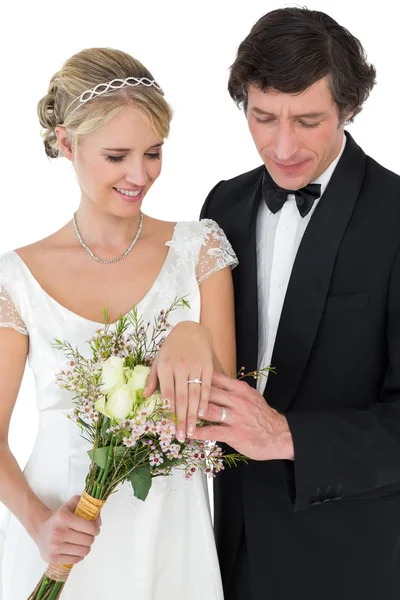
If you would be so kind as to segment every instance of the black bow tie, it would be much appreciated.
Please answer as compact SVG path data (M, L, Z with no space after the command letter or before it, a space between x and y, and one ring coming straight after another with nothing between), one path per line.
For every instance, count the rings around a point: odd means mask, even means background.
M281 188L275 183L266 171L264 174L262 185L262 191L265 202L271 212L275 213L279 211L287 200L289 194L293 194L301 217L305 217L310 211L316 199L321 196L321 184L310 184L298 190L289 190Z

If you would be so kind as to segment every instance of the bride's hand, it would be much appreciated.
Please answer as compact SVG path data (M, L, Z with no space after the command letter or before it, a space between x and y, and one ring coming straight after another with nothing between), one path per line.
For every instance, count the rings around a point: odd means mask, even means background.
M94 522L85 519L74 514L74 511L79 501L79 496L75 496L57 510L53 512L49 509L47 516L42 520L38 528L35 536L33 536L35 542L39 548L41 556L45 562L53 565L70 564L76 564L82 561L89 553L93 543L100 530L101 521L100 517Z
M149 396L156 390L158 381L163 400L168 400L171 411L175 413L177 418L176 432L178 440L183 441L187 436L192 437L198 418L204 414L207 408L213 371L213 352L211 336L207 330L198 323L186 321L180 323L174 327L163 344L154 362L145 391L145 396ZM202 383L188 383L188 381L199 379Z

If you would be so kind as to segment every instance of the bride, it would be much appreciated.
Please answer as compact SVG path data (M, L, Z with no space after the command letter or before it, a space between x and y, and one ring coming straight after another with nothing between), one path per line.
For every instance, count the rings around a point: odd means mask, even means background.
M169 399L177 415L180 440L192 435L196 420L205 411L213 367L233 375L235 364L232 285L230 268L237 262L229 242L214 221L168 223L148 217L140 211L144 197L160 174L163 142L169 131L171 109L149 71L131 56L113 49L89 49L72 56L51 80L48 93L39 101L38 110L48 157L62 156L72 162L81 190L80 204L71 221L48 238L0 256L0 500L9 510L3 532L5 541L0 551L0 569L3 600L26 600L48 564L75 564L62 596L66 600L77 600L84 585L90 598L103 598L219 600L223 598L205 481L200 474L189 482L180 471L167 478L157 478L145 503L135 499L127 483L105 504L101 521L91 523L73 514L88 469L87 444L79 435L79 429L65 416L72 405L72 394L55 386L55 374L63 368L63 355L52 347L54 338L64 339L84 351L86 341L103 325L102 311L106 306L112 323L135 305L147 321L178 297L186 296L190 305L171 314L173 328L154 365L163 397ZM27 359L35 375L39 425L38 438L23 474L8 447L8 429Z

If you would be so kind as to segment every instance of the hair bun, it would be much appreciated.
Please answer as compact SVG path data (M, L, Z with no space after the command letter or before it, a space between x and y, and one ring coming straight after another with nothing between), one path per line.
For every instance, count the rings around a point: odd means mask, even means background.
M57 138L55 132L55 128L58 124L58 116L56 112L56 106L57 80L53 78L49 86L48 93L38 102L37 111L40 124L42 128L42 135L44 142L45 152L49 157L54 158L59 156L59 152L57 144Z

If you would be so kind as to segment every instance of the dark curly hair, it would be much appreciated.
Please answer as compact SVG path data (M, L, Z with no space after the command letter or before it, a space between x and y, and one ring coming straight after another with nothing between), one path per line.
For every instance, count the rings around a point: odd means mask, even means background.
M260 18L243 42L239 46L236 59L231 68L228 89L231 96L238 105L246 110L248 86L253 85L264 91L271 88L284 93L294 94L302 92L319 80L325 77L329 78L333 98L339 109L340 121L344 122L349 114L353 116L347 119L351 121L360 111L375 83L376 73L375 68L367 62L365 51L359 40L325 13L304 8L285 8L272 11Z

